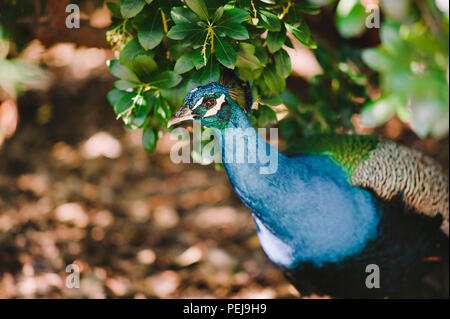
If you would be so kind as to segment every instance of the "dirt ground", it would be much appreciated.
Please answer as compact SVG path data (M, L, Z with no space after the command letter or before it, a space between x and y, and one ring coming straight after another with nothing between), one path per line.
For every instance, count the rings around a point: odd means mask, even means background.
M140 131L125 130L116 118L104 95L113 87L113 80L104 66L82 79L65 76L66 68L54 68L51 88L43 92L29 92L19 99L20 122L14 137L6 141L0 150L0 298L103 298L107 297L154 298L178 297L275 298L317 297L300 295L267 258L260 248L250 214L233 192L224 172L213 167L196 164L172 164L168 155L170 143L166 137L161 141L155 154L148 154L142 149ZM378 132L423 150L448 166L448 141L420 140L396 121L392 121ZM75 263L81 270L81 285L79 289L66 287L66 266ZM431 276L431 285L437 280Z

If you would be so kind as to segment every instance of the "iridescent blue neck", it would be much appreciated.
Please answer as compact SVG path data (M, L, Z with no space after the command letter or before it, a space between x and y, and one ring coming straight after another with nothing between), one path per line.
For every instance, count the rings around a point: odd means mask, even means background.
M235 107L233 111L226 130L217 130L222 154L222 160L228 176L236 192L243 202L247 206L258 216L262 206L269 204L265 199L267 199L267 185L278 185L282 188L288 186L289 181L279 177L288 174L291 167L288 163L290 159L279 152L261 137L248 121L247 117L239 107ZM256 204L259 209L254 209Z

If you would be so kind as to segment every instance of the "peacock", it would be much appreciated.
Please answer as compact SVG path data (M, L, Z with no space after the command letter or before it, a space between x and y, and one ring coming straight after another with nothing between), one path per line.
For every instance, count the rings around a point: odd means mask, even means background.
M284 154L273 148L251 126L248 117L253 102L250 84L237 78L228 77L220 81L196 87L188 93L182 106L169 121L168 126L188 120L200 120L201 124L212 129L218 138L224 167L234 191L251 212L260 244L269 259L278 266L301 294L314 294L345 298L368 297L407 297L422 281L431 264L448 262L449 208L448 176L435 161L419 152L375 135L358 135L330 134L307 137L297 143ZM248 160L255 149L252 143L276 154L277 170L267 174L260 173L268 162ZM367 286L368 271L374 264L378 271L378 286ZM238 152L245 152L245 161L229 161ZM232 138L242 133L245 143L233 143Z

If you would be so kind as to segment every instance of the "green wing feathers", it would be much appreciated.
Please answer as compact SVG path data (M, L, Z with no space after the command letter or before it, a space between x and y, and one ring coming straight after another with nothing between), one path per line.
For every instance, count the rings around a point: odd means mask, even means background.
M350 176L361 161L369 157L370 153L377 145L381 139L380 137L373 135L356 135L334 134L325 134L308 137L289 147L286 151L287 154L307 154L328 155L344 167Z
M402 198L406 206L417 212L433 217L440 213L443 217L442 230L449 236L449 191L448 176L437 162L418 151L397 144L387 139L371 135L346 135L332 134L310 137L288 149L287 154L309 154L328 155L345 168L348 174L350 184L371 190L382 199L389 200L397 196Z

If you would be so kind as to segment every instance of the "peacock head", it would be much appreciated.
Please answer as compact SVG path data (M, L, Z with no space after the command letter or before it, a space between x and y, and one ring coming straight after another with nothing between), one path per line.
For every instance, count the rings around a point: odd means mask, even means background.
M214 82L203 86L200 86L190 91L187 95L182 106L171 118L168 123L168 127L180 122L188 120L199 119L201 120L201 124L207 127L216 128L221 130L226 128L233 112L235 111L236 103L231 99L228 88L220 84Z

